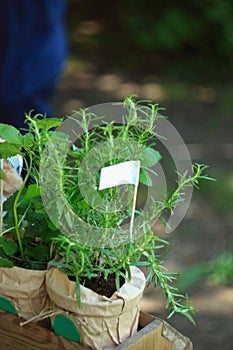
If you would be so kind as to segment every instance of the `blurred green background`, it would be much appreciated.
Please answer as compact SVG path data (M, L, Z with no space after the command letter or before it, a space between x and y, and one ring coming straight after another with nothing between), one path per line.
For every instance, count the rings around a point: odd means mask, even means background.
M216 182L203 183L199 191L194 194L190 207L184 220L174 232L165 237L175 245L166 262L168 269L182 272L178 283L184 292L188 291L198 311L196 315L197 326L195 328L184 319L177 316L168 321L184 334L192 339L195 349L204 350L208 347L213 350L222 349L232 349L233 301L233 176L233 93L233 1L221 0L191 1L169 0L165 2L134 0L122 0L110 2L105 0L69 0L66 19L70 52L68 60L54 97L55 115L69 114L74 110L100 103L120 101L134 92L141 99L150 99L166 108L164 112L183 138L189 150L192 160L209 164L209 175L216 178ZM166 319L164 298L153 290L147 290L142 302L142 309ZM160 164L167 169L166 158Z
M93 55L94 51L102 63L102 68L107 62L108 66L111 60L111 69L124 70L128 73L135 74L140 69L143 74L148 73L165 74L168 79L181 77L189 81L220 81L224 83L233 67L232 57L233 51L233 38L232 34L233 28L233 11L232 2L228 0L211 0L202 2L190 0L185 1L169 0L165 2L132 0L110 2L101 0L97 2L91 0L81 1L75 1L69 0L69 7L73 9L68 14L68 19L72 52L81 53L81 48Z

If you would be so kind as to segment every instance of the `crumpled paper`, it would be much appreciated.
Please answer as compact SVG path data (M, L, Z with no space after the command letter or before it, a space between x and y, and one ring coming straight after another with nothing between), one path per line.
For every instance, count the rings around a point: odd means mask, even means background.
M58 269L54 267L46 273L46 285L47 291L52 301L59 307L64 310L64 314L72 320L80 333L81 343L86 349L101 350L108 350L112 349L134 334L137 330L140 311L139 303L145 287L145 276L138 267L131 266L131 281L126 283L120 288L119 292L115 292L111 298L99 295L88 288L81 286L81 295L82 307L78 308L76 297L76 289L75 282L69 280L69 278Z
M42 310L47 308L49 304L49 298L46 290L45 283L45 277L46 271L25 269L18 267L14 267L12 268L0 268L0 296L3 297L11 302L15 308L19 316L27 320L39 314Z

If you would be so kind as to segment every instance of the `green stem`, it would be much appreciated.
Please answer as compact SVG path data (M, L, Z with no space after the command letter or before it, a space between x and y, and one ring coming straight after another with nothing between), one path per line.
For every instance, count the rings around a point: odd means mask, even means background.
M23 248L21 235L20 230L21 220L19 220L17 209L17 204L18 206L19 199L25 186L31 172L32 166L32 156L30 153L29 158L29 166L27 166L27 172L22 184L15 198L13 206L13 210L15 225L15 229L17 240L19 245L20 253L23 260L24 258L24 253Z
M34 133L36 137L36 141L39 151L39 155L43 154L42 153L41 137L41 134L39 128L37 127L37 123L34 119L29 116L27 116L28 120L30 121L33 126L32 129L34 126Z
M52 260L54 256L53 255L55 244L54 242L51 242L49 252L49 260Z

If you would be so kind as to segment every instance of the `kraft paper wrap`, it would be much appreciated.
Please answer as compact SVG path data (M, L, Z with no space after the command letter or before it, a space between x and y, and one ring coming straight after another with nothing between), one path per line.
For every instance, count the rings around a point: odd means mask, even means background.
M86 349L105 350L113 349L126 339L133 335L137 330L140 310L139 305L140 300L145 287L145 276L137 267L131 267L131 273L132 277L130 282L126 282L121 288L119 292L115 292L113 296L109 298L99 295L91 290L81 286L81 293L82 307L78 308L77 304L75 282L70 281L68 277L56 268L49 270L46 275L46 283L47 291L52 301L59 307L64 310L64 313L67 317L67 311L69 317L76 326L80 334L81 343Z
M46 271L35 270L31 270L18 267L11 268L0 268L0 296L5 298L11 302L15 308L19 316L27 320L37 315L44 309L48 306L49 300L45 285L45 275Z

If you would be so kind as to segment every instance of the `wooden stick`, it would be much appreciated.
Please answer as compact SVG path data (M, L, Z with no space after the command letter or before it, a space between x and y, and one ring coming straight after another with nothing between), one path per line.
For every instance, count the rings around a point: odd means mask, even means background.
M133 230L134 222L135 212L137 196L138 187L139 183L140 167L140 161L138 161L139 165L137 169L136 182L136 184L134 190L133 203L132 207L132 211L130 223L130 242L132 242L133 236Z
M132 241L133 237L133 229L134 221L135 213L136 203L137 195L138 185L136 185L134 191L133 203L132 210L131 218L130 223L130 242Z

